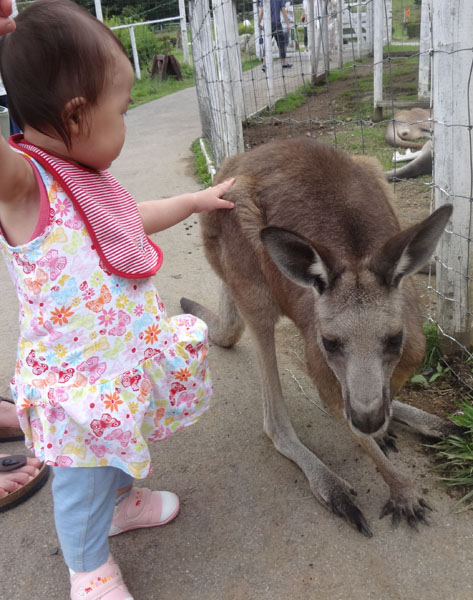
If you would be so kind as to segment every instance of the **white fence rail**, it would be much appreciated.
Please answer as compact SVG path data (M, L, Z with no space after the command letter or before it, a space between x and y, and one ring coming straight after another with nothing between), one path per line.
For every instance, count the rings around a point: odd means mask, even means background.
M135 30L136 27L173 22L178 21L182 23L182 16L178 16L167 18L147 21L110 27L113 30L128 29L130 37L133 59L136 78L141 80L141 72L138 48L136 43ZM187 26L185 26L182 36L182 42L185 62L189 65L188 37L187 39ZM185 11L184 14L184 24L185 22Z

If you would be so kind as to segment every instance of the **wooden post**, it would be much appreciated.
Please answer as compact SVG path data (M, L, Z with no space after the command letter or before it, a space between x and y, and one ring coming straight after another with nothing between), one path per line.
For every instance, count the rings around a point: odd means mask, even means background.
M268 101L267 103L269 108L273 108L275 103L274 96L274 75L272 51L271 17L270 0L263 0L263 14L264 36L264 45L267 83L268 97Z
M133 26L130 26L129 29L132 51L133 58L135 70L135 74L137 79L141 79L141 73L136 42L134 28Z
M368 52L369 56L373 55L374 42L373 19L373 2L368 0L365 4L366 8L366 31Z
M236 0L230 0L229 12L232 16L233 28L233 38L234 42L233 46L231 66L233 84L235 91L237 106L237 115L241 122L246 121L246 111L244 99L243 84L243 72L239 39L237 4ZM243 134L241 133L241 151L243 151Z
M194 64L194 72L199 110L202 129L202 134L204 138L211 140L210 107L207 85L205 85L205 76L203 62L203 53L201 41L200 23L199 19L201 12L199 9L203 3L199 3L199 7L196 7L196 0L190 0L189 5L189 23L190 27L192 51Z
M357 0L357 8L356 31L357 43L356 56L357 60L361 60L363 53L363 42L362 19L362 0Z
M186 14L184 0L179 0L179 4L180 24L181 34L182 46L184 57L184 61L188 66L190 63L188 43L187 27Z
M337 0L337 45L338 67L340 70L343 66L343 14L344 0Z
M262 59L263 50L262 45L264 44L260 44L261 31L259 27L258 20L259 11L258 0L253 0L253 11L254 29L255 49L255 53L257 58Z
M311 82L314 83L317 75L318 61L318 56L316 52L316 21L315 4L316 2L318 7L318 0L316 0L307 2L307 10L306 19L307 33L309 57L311 68Z
M384 44L391 43L392 37L392 0L383 0L384 7L383 8L383 33L384 31L383 40Z
M383 97L383 28L384 6L384 0L373 0L373 22L374 44L373 75L374 79L373 88L374 120L378 121L382 119L382 111L381 104Z
M101 0L94 0L95 6L96 18L102 22L103 22L103 15L101 3Z
M473 268L471 264L471 225L472 221L471 160L472 130L469 113L473 86L470 80L471 58L471 25L473 21L473 3L469 0L457 0L453 2L433 2L432 11L433 58L432 96L434 111L434 165L435 207L450 201L454 206L451 222L437 249L439 260L437 264L437 319L442 331L467 347L471 347L473 340L471 328L471 308Z
M191 17L190 21L197 92L204 136L210 139L217 169L225 157L224 141L224 132L221 121L221 112L223 104L221 97L213 49L213 39L209 5L207 0L190 0Z
M418 85L418 96L419 100L429 100L429 94L430 63L431 33L431 0L422 0L421 11L420 47Z
M225 157L234 155L243 151L243 141L242 120L244 112L243 101L242 77L238 59L239 49L239 41L236 34L237 30L235 22L236 18L232 0L212 0L215 37L219 70L219 80L221 84L223 103L221 107L222 113L221 117L223 127L226 132L224 140L225 144Z
M325 73L330 73L330 58L328 21L328 0L319 0L320 10L320 16L321 14L320 22L322 41L322 52L323 56L324 68Z
M4 139L8 140L10 133L10 121L9 112L7 108L0 106L0 134Z

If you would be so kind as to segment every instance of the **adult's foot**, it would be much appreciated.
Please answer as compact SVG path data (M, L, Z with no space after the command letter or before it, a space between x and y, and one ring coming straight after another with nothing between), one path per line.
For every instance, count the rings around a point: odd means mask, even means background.
M24 434L20 428L15 405L12 401L2 397L0 397L0 441L15 441L24 439Z
M49 468L36 458L19 455L6 455L2 454L0 457L0 512L7 510L29 498L33 493L42 487L47 480L49 475Z

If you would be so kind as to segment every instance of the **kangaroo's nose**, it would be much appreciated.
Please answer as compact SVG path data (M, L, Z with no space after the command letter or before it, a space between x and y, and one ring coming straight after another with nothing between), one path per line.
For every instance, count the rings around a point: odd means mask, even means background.
M379 431L385 423L386 419L385 413L382 405L377 411L368 413L360 414L352 410L351 415L351 423L354 428L367 435L373 434Z

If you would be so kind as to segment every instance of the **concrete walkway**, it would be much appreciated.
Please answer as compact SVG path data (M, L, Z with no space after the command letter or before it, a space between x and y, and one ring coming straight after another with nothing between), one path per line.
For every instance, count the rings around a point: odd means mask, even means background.
M254 354L246 335L232 351L212 346L210 356L214 381L214 407L201 421L162 444L151 446L155 470L145 485L176 491L183 502L180 516L165 527L126 533L111 540L111 547L136 600L469 600L473 597L472 513L453 514L454 501L434 484L429 461L416 437L401 435L399 442L400 453L391 459L416 479L428 502L435 507L431 527L423 527L419 534L402 524L394 531L389 521L377 519L388 492L374 466L340 426L316 406L317 397L304 371L298 334L287 321L279 327L281 382L294 425L303 442L357 489L359 503L375 535L367 540L315 501L299 468L278 454L263 433L259 382ZM139 201L199 189L192 175L192 159L189 147L200 131L194 88L131 110L128 117L129 135L123 152L112 171ZM0 600L64 600L68 598L67 570L63 563L53 523L50 483L24 504L0 516L1 547L0 564ZM170 314L180 312L179 299L184 294L216 307L218 285L203 256L196 218L191 219L157 236L166 260L155 281ZM17 304L3 264L0 269L2 304L0 323L4 340L0 365L0 393L7 393L14 362L16 338ZM20 442L2 445L2 453L20 453L24 446Z

